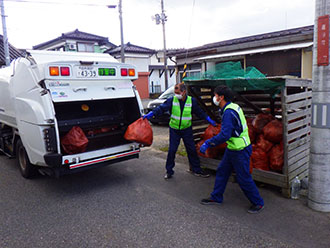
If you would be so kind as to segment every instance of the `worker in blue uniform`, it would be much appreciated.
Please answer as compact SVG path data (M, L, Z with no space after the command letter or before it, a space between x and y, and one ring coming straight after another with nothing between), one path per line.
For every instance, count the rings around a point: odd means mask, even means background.
M214 126L216 126L216 122L213 120L202 111L197 102L193 97L187 96L186 87L183 83L175 84L174 92L175 96L168 99L158 107L144 116L143 118L151 119L154 116L159 116L168 111L171 113L169 125L169 147L166 164L166 173L164 177L166 179L172 178L174 171L173 169L175 165L175 156L182 137L187 153L189 162L191 166L191 171L195 176L204 177L209 177L209 175L200 168L200 161L195 146L192 129L192 113L196 114L199 118L204 119Z
M203 145L200 148L200 152L205 153L208 148L216 146L225 142L228 144L223 157L217 169L215 183L213 191L210 197L201 200L201 203L205 205L216 204L221 204L223 200L223 196L229 177L234 169L236 173L236 179L241 189L252 204L248 211L250 213L259 213L264 207L264 201L262 199L249 171L250 157L252 152L252 148L249 137L247 123L243 112L239 105L231 102L233 95L230 89L226 86L219 86L215 88L213 100L215 105L220 106L222 114L221 132L217 135L205 141Z

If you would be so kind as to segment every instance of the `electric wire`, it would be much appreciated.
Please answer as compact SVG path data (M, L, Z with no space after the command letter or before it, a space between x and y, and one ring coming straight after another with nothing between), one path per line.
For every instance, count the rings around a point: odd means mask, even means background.
M193 19L194 14L195 0L193 0L193 2L191 16L189 31L188 35L187 46L186 50L185 63L187 62L188 50L188 48L191 36L191 32Z
M21 0L4 0L5 2L20 3L40 4L58 5L71 5L95 7L106 7L109 5L105 4L96 4L82 3L72 2L66 1L66 2L48 1L39 1Z

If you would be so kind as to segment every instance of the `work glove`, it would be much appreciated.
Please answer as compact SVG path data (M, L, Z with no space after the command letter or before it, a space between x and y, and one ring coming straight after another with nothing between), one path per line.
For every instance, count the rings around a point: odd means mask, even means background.
M149 120L154 116L154 114L151 110L150 112L142 117L144 121L145 117L146 118Z
M200 148L200 152L203 154L205 154L206 150L210 147L210 145L208 141L205 141Z
M206 120L213 126L216 127L216 122L213 120L212 120L208 115Z

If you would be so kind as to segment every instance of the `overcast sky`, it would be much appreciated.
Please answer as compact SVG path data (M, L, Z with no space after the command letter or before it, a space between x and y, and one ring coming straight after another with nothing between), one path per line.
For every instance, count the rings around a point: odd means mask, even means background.
M165 9L168 20L166 24L166 32L167 48L186 48L229 39L292 28L314 24L315 6L315 0L164 0ZM63 33L72 31L77 28L81 31L107 37L113 43L120 45L120 30L118 9L110 9L105 6L118 4L118 0L4 0L8 37L10 43L18 48L28 48L57 37ZM161 12L160 0L122 0L123 8L124 42L155 49L163 49L162 25L156 25L151 16Z

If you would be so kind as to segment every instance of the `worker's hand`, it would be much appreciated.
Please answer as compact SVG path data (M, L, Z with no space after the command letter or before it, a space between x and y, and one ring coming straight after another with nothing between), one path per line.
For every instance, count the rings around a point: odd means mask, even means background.
M211 125L215 127L217 125L215 121L213 120L212 120L208 115L206 120L211 124Z
M200 152L203 154L205 154L206 150L210 147L210 143L209 145L208 141L205 141L201 147L200 148Z
M151 110L150 112L142 117L144 120L146 117L149 121L154 115L154 114Z

